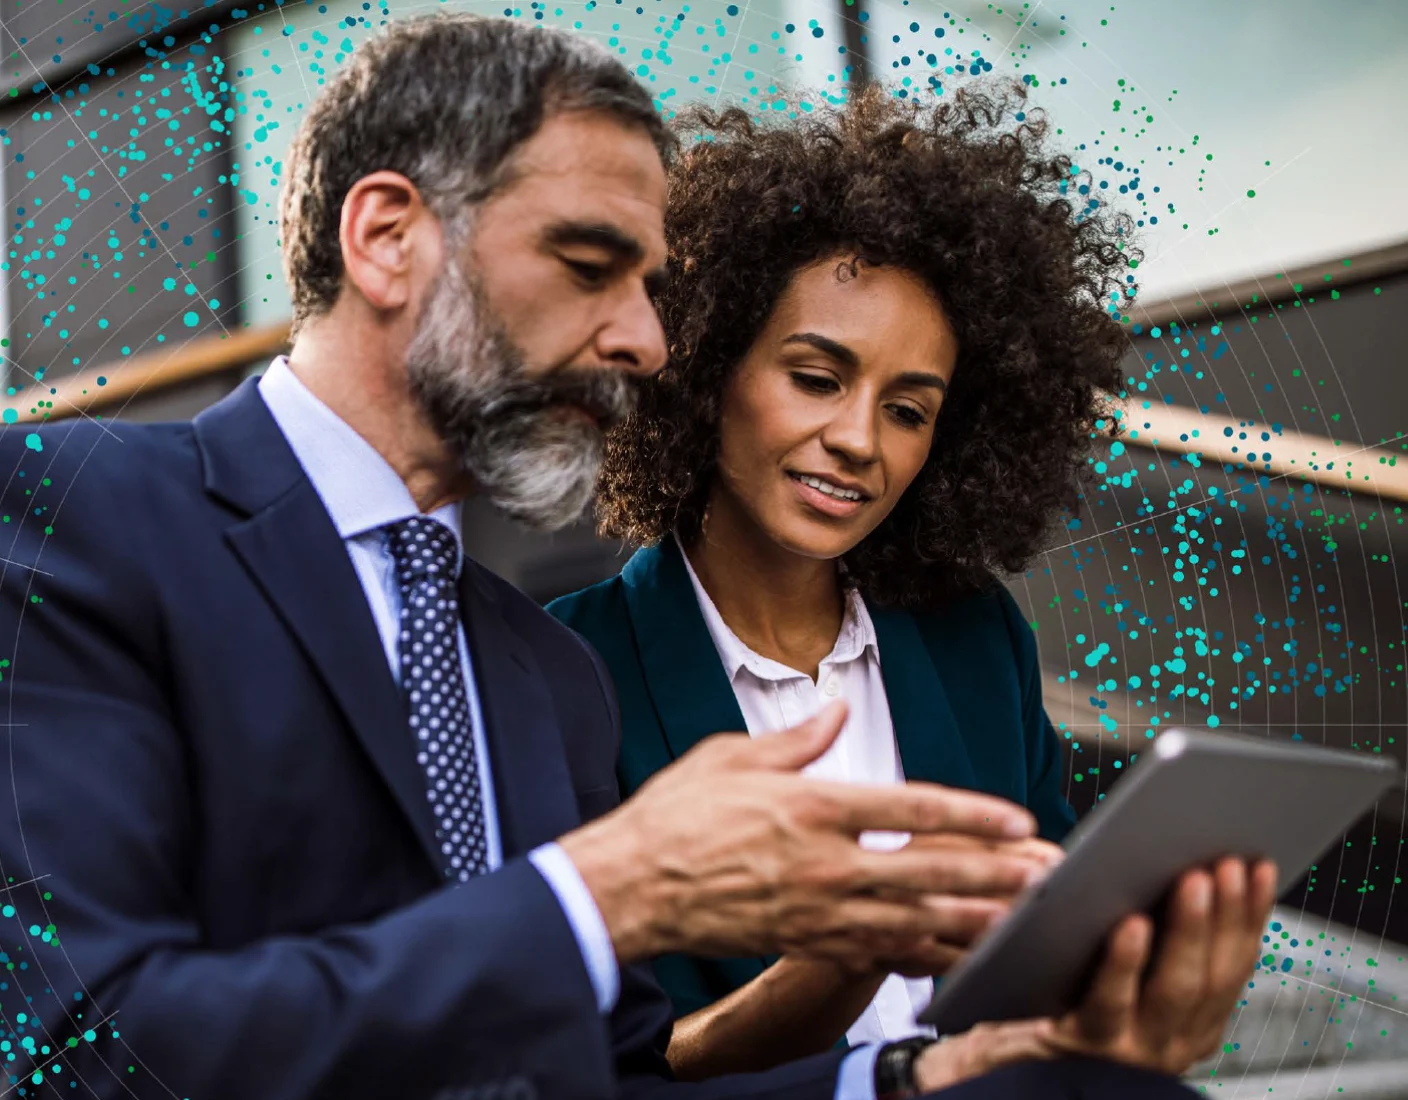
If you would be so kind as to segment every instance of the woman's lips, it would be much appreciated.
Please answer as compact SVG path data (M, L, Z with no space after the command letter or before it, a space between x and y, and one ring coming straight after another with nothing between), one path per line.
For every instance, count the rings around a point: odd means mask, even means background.
M831 518L848 518L860 510L867 502L866 498L847 500L832 496L801 481L798 475L788 474L789 479L802 502L811 508Z

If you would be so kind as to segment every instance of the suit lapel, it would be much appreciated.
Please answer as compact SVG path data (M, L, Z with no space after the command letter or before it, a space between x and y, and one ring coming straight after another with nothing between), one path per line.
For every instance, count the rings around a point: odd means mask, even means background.
M195 430L205 465L207 491L248 515L226 530L226 539L308 657L365 752L400 807L437 873L442 863L422 775L411 750L406 714L361 584L329 515L250 380L196 419Z
M466 560L461 575L459 591L494 779L494 793L505 857L524 853L573 829L579 824L574 791L556 716L542 672L528 645L504 618L494 591L477 564Z
M906 778L972 789L975 784L975 774L942 680L932 660L913 616L903 611L878 608L867 604L875 629L881 661L881 669L898 749Z
M747 730L743 716L696 599L680 549L672 537L635 553L622 572L624 591L646 684L671 752L677 759L705 737L715 733Z

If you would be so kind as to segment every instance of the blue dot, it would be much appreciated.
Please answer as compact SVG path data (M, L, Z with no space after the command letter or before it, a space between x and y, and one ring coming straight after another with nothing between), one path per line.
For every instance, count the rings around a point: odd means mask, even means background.
M193 311L187 311L183 317L183 321L186 326L192 328L197 327L200 321L199 316Z

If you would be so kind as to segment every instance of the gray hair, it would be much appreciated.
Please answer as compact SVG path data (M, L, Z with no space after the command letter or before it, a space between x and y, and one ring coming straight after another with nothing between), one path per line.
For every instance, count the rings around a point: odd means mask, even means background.
M534 135L551 114L574 110L600 111L645 132L668 161L674 143L644 87L602 46L563 31L468 15L439 15L397 22L359 48L308 111L291 146L280 210L284 270L292 293L294 331L310 317L330 309L339 295L343 272L339 234L342 203L356 181L377 170L398 171L417 186L431 210L444 222L453 222L464 209L487 198L507 180L511 154Z

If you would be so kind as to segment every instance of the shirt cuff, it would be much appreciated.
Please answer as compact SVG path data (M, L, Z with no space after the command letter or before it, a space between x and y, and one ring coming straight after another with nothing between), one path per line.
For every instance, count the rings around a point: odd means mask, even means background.
M608 930L593 897L572 861L557 843L549 843L532 850L527 857L553 891L567 918L576 939L597 998L599 1010L603 1015L609 1014L615 1007L620 995L620 972Z
M881 1047L879 1043L856 1048L844 1058L840 1066L834 1100L875 1100L875 1066Z

